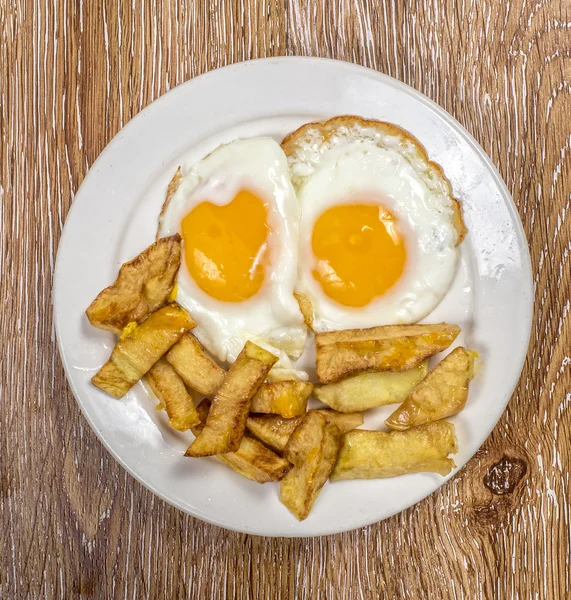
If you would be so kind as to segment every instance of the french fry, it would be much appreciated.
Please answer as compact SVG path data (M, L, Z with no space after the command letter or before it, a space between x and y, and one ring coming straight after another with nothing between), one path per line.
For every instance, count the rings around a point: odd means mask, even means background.
M134 322L139 324L150 314L165 305L174 287L181 260L181 239L179 234L168 237L160 238L131 261L122 265L115 283L101 292L86 310L86 314L91 324L95 327L113 332L119 335L127 325Z
M250 414L247 419L246 424L247 430L267 446L279 452L283 451L291 435L302 419L302 417L297 417L288 419L272 414Z
M215 362L206 352L194 335L187 333L175 344L167 354L165 358L180 376L188 387L204 395L211 396L215 394L223 383L226 371Z
M307 382L292 380L278 381L263 384L253 398L250 411L256 413L268 413L281 415L282 417L289 418L301 415L306 412L308 398L311 394L313 389L313 385Z
M363 412L342 413L329 409L318 409L317 412L324 415L330 423L337 426L341 434L348 432L362 425L364 422Z
M193 328L195 324L186 311L176 304L172 303L151 314L144 322L139 325L128 335L118 341L113 350L109 359L93 377L92 383L115 398L122 398L132 386L147 373L150 368L170 349L187 330Z
M329 423L325 416L314 411L309 411L292 434L284 450L284 455L294 466L282 480L280 486L280 500L292 513L300 521L305 519L309 514L321 489L327 480L334 466L340 446L340 434L337 426Z
M160 359L149 371L146 377L151 388L168 414L170 427L179 431L185 431L200 424L200 419L196 409L192 398L188 393L184 383L171 366L164 359Z
M407 371L397 372L384 371L380 372L368 372L355 375L334 383L315 387L313 393L316 398L336 411L349 413L364 410L389 404L401 403L428 372L428 361L424 360L417 366Z
M241 475L251 480L261 483L280 481L291 468L290 463L267 448L257 440L245 433L236 452L217 455L218 459ZM202 423L192 429L193 433L198 436L204 427L204 423L207 418L211 402L205 398L197 408Z
M435 472L443 476L448 474L456 465L449 455L458 451L454 427L450 422L439 421L404 431L395 431L389 432L362 430L351 431L342 436L342 443L337 462L331 476L331 480L386 478L421 472Z
M292 433L304 417L296 417L288 419L276 415L268 414L251 414L248 418L246 424L247 430L267 446L279 452L283 451ZM329 422L337 426L341 434L361 426L364 421L362 413L342 413L329 409L316 410L327 418Z
M431 325L400 325L375 327L368 329L360 329L320 333L315 334L316 358L316 370L319 381L324 384L336 382L345 377L365 371L405 371L413 368L427 358L447 348L454 340L460 331L459 326L442 323Z
M473 375L474 355L462 347L458 347L445 357L411 392L401 406L390 415L385 422L393 430L403 430L446 418L459 413L464 407L467 401L469 384Z
M187 450L185 455L195 457L222 454L237 451L243 436L252 398L266 377L269 371L278 358L269 352L253 343L248 341L229 370L221 386L215 396L204 428Z

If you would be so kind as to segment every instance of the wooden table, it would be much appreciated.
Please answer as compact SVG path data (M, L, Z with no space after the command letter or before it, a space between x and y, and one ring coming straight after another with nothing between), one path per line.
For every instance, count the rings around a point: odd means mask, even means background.
M570 294L571 94L571 4L562 2L511 0L395 2L302 0L78 1L6 0L0 3L0 187L2 232L0 318L2 345L0 382L1 412L1 539L0 598L233 598L544 599L571 599L569 470L571 462ZM85 422L67 386L55 345L51 308L52 273L62 225L77 190L90 166L115 133L146 105L176 85L210 69L245 59L281 55L317 55L360 63L398 78L436 100L470 131L497 165L514 197L530 243L536 294L536 309L530 348L520 384L498 426L480 451L454 479L422 503L382 523L349 533L317 539L265 539L228 532L191 518L162 502L136 482L109 456Z

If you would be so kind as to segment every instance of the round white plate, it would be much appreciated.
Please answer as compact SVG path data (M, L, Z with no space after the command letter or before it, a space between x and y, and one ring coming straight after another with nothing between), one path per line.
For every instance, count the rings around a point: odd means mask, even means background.
M279 501L279 485L258 485L239 476L215 459L184 459L183 453L193 436L168 429L164 412L155 410L153 400L139 383L121 402L109 397L91 385L90 378L107 358L114 343L113 336L90 326L83 312L100 290L113 282L120 264L136 255L153 241L158 217L168 181L179 164L189 164L225 141L264 134L280 139L302 123L346 113L393 122L408 130L424 144L431 159L442 165L462 206L469 234L461 247L461 259L453 286L442 303L426 320L459 323L464 331L459 341L478 351L484 361L474 381L466 409L454 419L461 449L455 458L459 468L477 451L500 417L518 381L530 335L533 297L531 271L526 239L512 199L493 165L470 135L444 111L420 93L395 80L359 66L323 59L279 58L241 63L208 73L175 88L145 109L117 134L92 167L73 202L59 246L54 283L54 314L59 347L70 386L89 424L113 456L142 484L171 504L199 518L227 528L255 534L279 536L314 536L344 531L377 522L412 505L441 486L447 480L435 474L416 474L385 480L362 480L327 483L308 518L300 524ZM378 427L391 408L374 411L367 418L367 427Z

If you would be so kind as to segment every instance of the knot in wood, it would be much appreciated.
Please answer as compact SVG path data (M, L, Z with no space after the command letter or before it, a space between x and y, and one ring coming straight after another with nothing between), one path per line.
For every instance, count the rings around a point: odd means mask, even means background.
M484 484L494 495L503 495L511 493L527 472L527 466L525 461L521 459L512 457L504 456L499 461L492 465L484 477Z

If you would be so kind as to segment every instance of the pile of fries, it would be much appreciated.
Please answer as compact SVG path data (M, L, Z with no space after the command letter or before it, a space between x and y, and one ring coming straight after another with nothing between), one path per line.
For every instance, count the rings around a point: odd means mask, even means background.
M115 398L122 398L137 381L145 378L168 415L170 427L180 431L191 430L195 437L184 455L190 457L214 456L244 477L260 483L280 482L280 500L300 520L307 518L326 480L383 478L418 472L448 473L456 466L450 455L458 451L454 426L443 419L459 413L465 406L474 369L474 353L458 346L429 372L427 359L449 347L460 332L459 326L444 324L386 326L315 334L317 385L298 380L268 381L268 375L278 357L249 341L226 372L206 351L190 331L196 325L189 314L171 299L180 260L180 237L161 238L130 263L124 264L114 285L102 291L86 312L92 325L121 335L109 359L92 379L92 383ZM388 431L360 430L365 410L391 404L399 405L385 421ZM307 410L312 395L327 407ZM195 406L193 395L204 398Z

